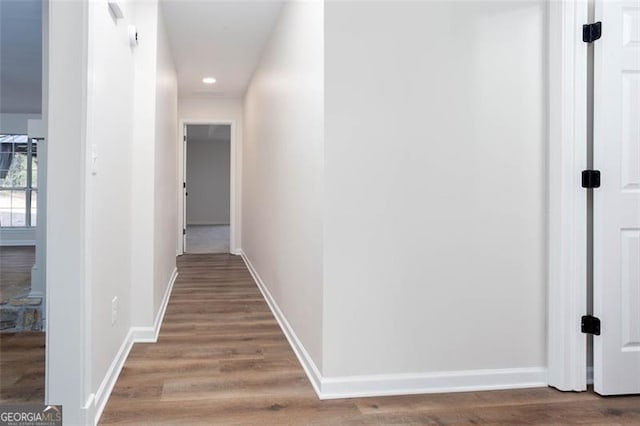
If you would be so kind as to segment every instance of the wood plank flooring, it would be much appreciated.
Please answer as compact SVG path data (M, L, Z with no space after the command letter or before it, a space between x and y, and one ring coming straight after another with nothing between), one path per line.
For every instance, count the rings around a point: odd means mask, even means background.
M31 285L31 270L35 262L35 246L0 246L0 303L5 303L15 297L22 297L29 293Z
M564 424L640 424L640 397L601 398L591 393L562 393L549 388L519 390L350 399L319 401L295 356L240 258L229 255L185 255L178 259L179 272L157 344L135 344L101 418L101 424L165 424L184 425L207 424L314 424L337 425L427 424L442 425L484 424L501 425Z
M45 368L45 334L41 332L0 333L0 404L15 403L44 402ZM0 246L0 305L7 303L15 297L22 297L29 293L31 284L31 269L35 261L35 246Z
M41 332L22 332L20 333L0 333L0 404L17 403L44 403L45 373L45 334Z

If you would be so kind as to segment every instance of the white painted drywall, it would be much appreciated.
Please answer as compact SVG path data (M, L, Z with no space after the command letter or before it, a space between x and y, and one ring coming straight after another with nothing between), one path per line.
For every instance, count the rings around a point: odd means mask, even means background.
M153 322L154 298L148 296L154 293L154 255L155 237L154 208L156 194L154 190L155 181L156 95L156 70L157 46L156 35L158 31L158 4L154 1L138 2L133 4L134 21L141 37L138 45L135 49L134 92L134 112L133 131L132 160L133 174L131 184L132 197L131 206L131 224L132 264L137 266L131 270L132 294L135 308L132 312L132 323L138 326L150 326Z
M91 302L88 311L91 335L96 337L91 340L91 388L94 392L99 389L129 331L131 324L130 314L134 308L131 295L132 245L131 241L132 223L131 219L133 167L132 157L134 142L134 63L135 51L129 47L127 26L132 22L133 9L131 3L121 3L126 19L115 21L110 14L106 0L88 3L89 59L88 66L89 86L87 96L87 149L98 156L93 171L90 162L85 191L85 206L88 217L85 237L86 275L86 285L90 288ZM112 325L112 300L117 297L118 318ZM55 198L55 194L50 191L50 198ZM52 146L50 153L56 149Z
M230 216L230 125L209 125L205 127L221 126L223 130L216 131L215 138L199 138L190 136L187 132L187 190L189 194L186 199L187 203L187 225L218 225L229 224Z
M161 5L154 1L134 3L135 21L138 31L142 36L135 50L135 87L133 164L132 199L132 261L136 266L132 271L132 297L135 307L132 312L132 325L139 327L149 327L153 325L175 266L176 242L173 236L177 222L177 86L174 63L169 48Z
M177 166L178 137L177 106L177 82L176 69L169 45L162 6L160 3L157 18L157 50L155 124L155 169L154 190L155 194L154 207L154 319L157 314L176 264L176 241L174 237L175 230L178 225L177 208L178 201Z
M57 53L51 55L48 66L49 82L48 109L49 113L48 139L51 148L48 155L49 167L47 173L48 189L51 196L47 198L48 222L46 241L47 245L47 256L46 263L48 323L47 327L46 388L46 404L61 404L65 407L64 416L67 424L84 424L88 422L82 407L91 394L87 372L91 371L90 350L87 338L91 335L87 331L91 317L86 311L90 308L88 291L85 282L85 230L87 226L87 217L84 209L85 155L85 122L86 101L84 94L87 73L86 62L86 27L77 23L87 23L87 2L49 2L49 50Z
M326 190L324 256L324 312L323 373L324 377L545 366L545 219L546 91L545 6L543 1L493 2L326 2L325 89L326 136L325 157Z
M200 120L235 121L238 125L236 136L240 134L242 130L243 106L243 100L238 98L221 98L209 96L201 96L199 97L179 97L178 102L178 114L181 119L186 120Z
M324 131L323 110L323 2L292 2L285 4L248 89L245 100L245 129L243 145L243 179L242 248L273 296L300 340L319 368L322 363L322 315L323 162Z

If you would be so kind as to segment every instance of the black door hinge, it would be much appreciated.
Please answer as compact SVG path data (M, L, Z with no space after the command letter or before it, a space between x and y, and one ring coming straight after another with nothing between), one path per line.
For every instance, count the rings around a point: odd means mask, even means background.
M585 315L587 316L582 316L581 321L581 329L582 333L588 334L599 335L601 334L601 322L599 318L589 315Z
M600 187L601 180L600 171L598 170L583 170L582 173L582 187L587 189L598 188Z
M183 188L186 188L186 182L183 182Z
M183 235L186 235L186 229L183 228Z
M591 43L601 38L602 32L602 24L599 20L598 22L583 25L583 41L587 43Z

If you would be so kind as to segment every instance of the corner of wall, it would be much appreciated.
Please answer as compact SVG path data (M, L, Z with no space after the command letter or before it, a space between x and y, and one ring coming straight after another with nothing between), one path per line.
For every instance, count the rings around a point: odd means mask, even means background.
M322 376L314 361L300 340L291 326L266 285L263 281L248 257L245 252L240 249L239 254L242 258L253 279L277 321L286 338L304 370L317 395L322 399Z

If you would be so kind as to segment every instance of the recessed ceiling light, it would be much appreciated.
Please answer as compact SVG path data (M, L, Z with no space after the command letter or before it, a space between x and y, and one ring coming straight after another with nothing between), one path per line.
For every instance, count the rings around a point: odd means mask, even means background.
M202 79L202 82L206 84L212 84L216 82L216 79L212 77L206 77Z

